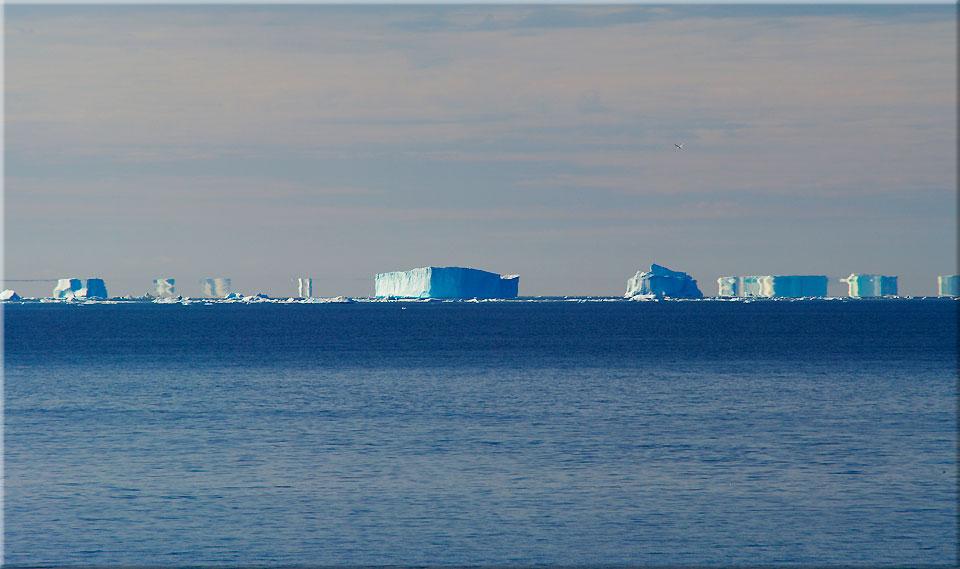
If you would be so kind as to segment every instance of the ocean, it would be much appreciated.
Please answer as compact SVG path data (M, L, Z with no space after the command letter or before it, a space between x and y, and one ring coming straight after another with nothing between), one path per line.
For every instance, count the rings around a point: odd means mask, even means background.
M815 564L908 565L957 563L957 409L958 303L947 298L879 301L372 303L296 305L12 304L3 307L5 351L5 564L10 565L704 565Z

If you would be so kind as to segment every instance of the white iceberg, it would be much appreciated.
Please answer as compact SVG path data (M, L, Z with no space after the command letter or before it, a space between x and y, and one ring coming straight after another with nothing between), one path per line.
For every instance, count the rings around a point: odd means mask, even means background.
M889 296L897 296L897 276L893 276L870 274L859 274L855 273L840 281L848 284L848 296L856 298L867 298Z
M231 292L231 279L227 278L205 278L200 280L201 290L201 296L207 298L226 298Z
M938 276L938 295L942 297L955 297L960 296L960 275L942 275Z
M648 298L702 298L703 294L698 288L696 280L685 273L672 270L657 264L651 264L650 271L638 271L632 278L628 279L627 287L624 297L629 298L643 299Z
M747 276L722 276L718 278L719 297L770 298L779 297L788 298L815 297L823 297L827 295L828 278L823 275L751 275Z
M53 298L57 299L72 300L83 287L81 280L77 278L62 278L58 280L56 287L53 289L52 296Z
M14 290L8 289L0 292L0 301L20 301L21 297Z
M502 275L477 269L457 267L423 267L405 271L390 272L377 274L375 278L375 297L380 298L451 299L489 298L516 298L518 294L519 275Z
M155 293L158 298L172 298L176 296L175 278L159 278L152 281L155 289Z
M740 296L740 281L741 277L723 276L718 278L718 296L723 297L736 297Z
M298 277L298 298L312 298L312 289L313 279L309 277Z

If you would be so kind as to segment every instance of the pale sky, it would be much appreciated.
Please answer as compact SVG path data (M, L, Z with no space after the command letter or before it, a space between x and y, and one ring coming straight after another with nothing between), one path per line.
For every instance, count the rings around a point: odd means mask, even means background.
M522 295L622 294L629 276L653 262L693 274L706 295L716 294L716 276L743 274L827 274L834 279L857 271L899 275L901 294L934 294L937 275L957 272L957 79L955 6L380 7L264 6L69 7L6 6L5 270L7 279L103 276L112 294L144 293L156 276L176 277L181 294L196 295L203 276L226 276L244 293L294 294L296 275L313 276L317 295L371 295L374 273L430 265L460 265L519 275ZM47 294L53 285L9 283L28 294Z

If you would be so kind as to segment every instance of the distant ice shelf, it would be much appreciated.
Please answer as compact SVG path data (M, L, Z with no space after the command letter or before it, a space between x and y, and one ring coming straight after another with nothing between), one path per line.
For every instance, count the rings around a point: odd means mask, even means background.
M380 273L375 276L375 297L380 298L449 299L471 299L516 298L518 294L519 275L503 275L477 269L458 267L434 267L430 266L403 271Z

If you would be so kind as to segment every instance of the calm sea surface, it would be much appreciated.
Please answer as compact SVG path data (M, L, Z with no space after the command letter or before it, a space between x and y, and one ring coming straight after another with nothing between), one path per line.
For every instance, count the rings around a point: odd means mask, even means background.
M930 299L890 301L599 303L420 303L297 305L10 305L5 307L5 562L9 564L512 564L954 564L957 560L957 301Z

